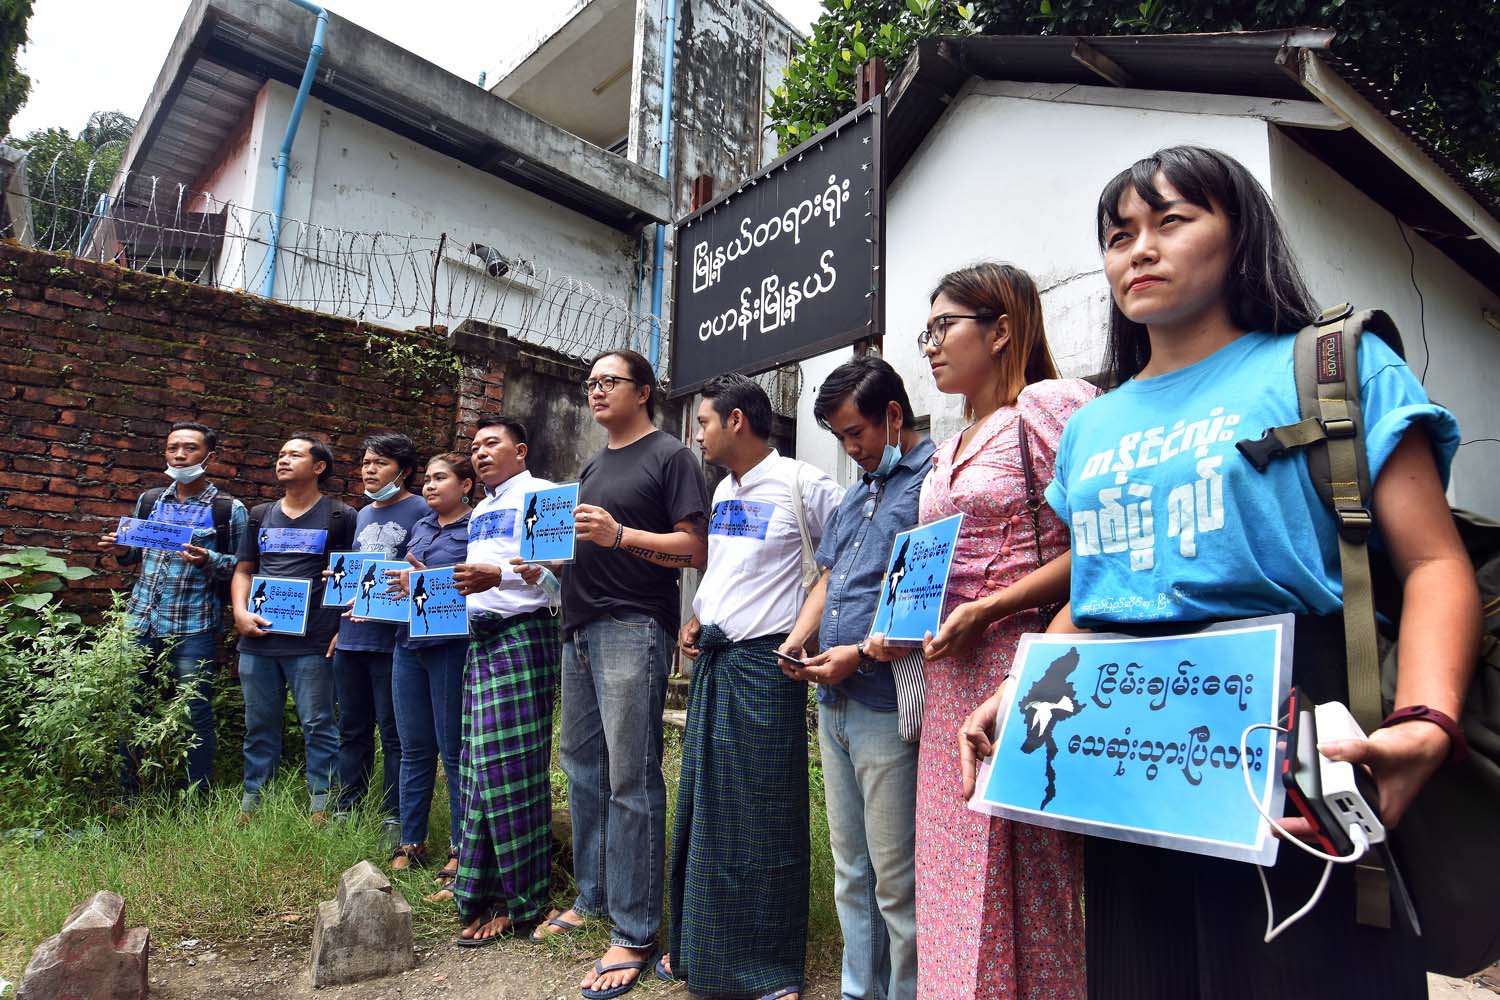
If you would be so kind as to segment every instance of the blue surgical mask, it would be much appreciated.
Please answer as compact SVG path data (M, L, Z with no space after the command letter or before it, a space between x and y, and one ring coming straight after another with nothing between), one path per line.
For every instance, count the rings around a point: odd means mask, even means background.
M548 569L543 567L539 585L546 595L551 605L556 605L560 602L561 590L561 583L557 576Z
M399 480L394 480L379 490L375 491L365 490L364 495L369 499L376 502L380 502L391 499L399 493L401 489L401 484Z
M888 477L894 470L902 457L900 451L895 445L887 443L883 450L881 459L875 470L872 471L871 475L878 478ZM889 414L887 414L886 427L888 438L889 436Z
M204 476L206 469L205 464L200 464L188 467L170 467L165 468L165 474L177 484L189 484Z

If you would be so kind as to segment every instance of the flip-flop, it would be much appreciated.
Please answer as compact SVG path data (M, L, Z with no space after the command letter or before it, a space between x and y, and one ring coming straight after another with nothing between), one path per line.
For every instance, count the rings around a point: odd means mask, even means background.
M761 997L760 1000L781 1000L786 997L796 994L800 997L804 988L800 985L796 986L787 986Z
M513 923L508 925L498 932L483 938L458 936L455 942L460 948L480 948L489 946L494 944L504 937L512 936L514 931ZM476 928L476 932L496 919L507 915L503 913L492 913L485 919L481 920Z
M581 924L569 922L563 919L560 912L546 919L542 926L533 931L529 938L534 943L539 944L554 936L565 935L580 928ZM542 933L542 927L549 926L559 929L552 933Z
M602 959L596 961L594 966L597 977L613 971L636 970L638 974L627 983L607 990L595 990L591 988L581 988L580 992L584 1000L607 1000L624 995L636 986L640 978L640 972L647 967L647 961L631 961L616 963L606 967L602 965Z
M669 956L664 954L657 961L655 965L655 974L660 980L671 983L678 982L677 978L666 966Z

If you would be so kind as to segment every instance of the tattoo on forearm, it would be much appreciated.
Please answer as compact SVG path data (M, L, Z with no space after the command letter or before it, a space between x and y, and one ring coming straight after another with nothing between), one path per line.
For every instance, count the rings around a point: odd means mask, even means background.
M625 546L624 551L643 559L665 565L687 565L691 563L692 556L661 552L640 546Z

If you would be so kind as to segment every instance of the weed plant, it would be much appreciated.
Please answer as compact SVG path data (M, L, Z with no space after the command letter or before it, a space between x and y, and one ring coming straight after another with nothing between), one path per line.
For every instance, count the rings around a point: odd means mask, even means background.
M117 796L122 745L136 747L142 786L148 790L170 788L182 773L191 731L188 721L186 691L173 691L170 667L163 658L152 658L136 643L118 602L96 625L82 624L75 616L44 605L24 628L12 628L18 622L0 609L0 830L66 830L99 816Z

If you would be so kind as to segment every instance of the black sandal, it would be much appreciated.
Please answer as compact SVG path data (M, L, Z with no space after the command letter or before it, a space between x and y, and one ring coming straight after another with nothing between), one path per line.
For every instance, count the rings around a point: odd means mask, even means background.
M393 862L400 858L404 858L409 862L401 868L392 868L397 871L406 870L414 865L418 867L426 867L428 863L428 857L425 845L403 844L397 846L392 852L389 859Z
M458 866L454 865L453 869L447 869L446 862L444 867L438 871L434 879L434 883L445 887L449 885L456 879ZM459 856L458 848L450 848L447 855L447 861L457 861Z

